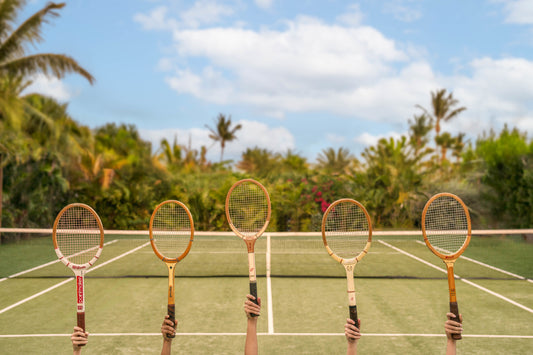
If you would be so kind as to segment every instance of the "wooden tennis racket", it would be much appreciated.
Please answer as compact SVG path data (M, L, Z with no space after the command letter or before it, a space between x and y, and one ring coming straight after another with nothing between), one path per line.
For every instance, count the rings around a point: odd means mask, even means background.
M156 256L165 263L168 269L168 302L167 311L170 319L175 325L175 289L174 285L175 273L175 267L177 263L187 256L191 248L194 236L194 225L192 216L187 207L183 203L173 200L169 200L159 204L152 213L149 226L149 232L151 245ZM173 338L174 336L166 335Z
M96 212L89 206L81 203L73 203L63 208L59 213L55 220L53 227L53 240L55 251L59 259L74 272L76 280L77 324L77 326L81 328L85 331L85 296L84 277L86 270L95 263L102 253L104 241L104 230L100 219Z
M349 309L350 318L354 321L356 326L359 327L354 282L354 270L355 266L368 252L371 245L372 235L372 228L370 216L362 204L352 199L340 199L331 204L327 209L322 220L322 236L325 247L329 255L335 260L343 265L346 271Z
M230 189L226 197L225 208L226 216L230 227L236 235L243 239L247 246L248 258L250 292L255 298L254 302L257 304L257 286L255 262L255 242L262 234L266 229L269 223L271 214L271 204L268 192L264 186L258 182L252 179L244 179L235 183Z
M455 285L454 268L454 264L457 259L464 251L468 245L471 238L471 222L467 206L463 202L458 196L448 193L439 193L430 198L424 208L422 216L422 230L425 243L432 252L444 261L447 269L450 301L450 312L457 316L452 319L460 323ZM461 334L452 334L453 339L462 339Z

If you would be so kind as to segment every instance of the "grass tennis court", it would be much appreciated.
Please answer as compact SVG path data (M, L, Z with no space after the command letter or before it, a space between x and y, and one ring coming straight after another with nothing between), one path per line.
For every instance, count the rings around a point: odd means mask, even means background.
M345 352L344 323L348 314L345 271L326 254L319 234L269 233L260 238L256 246L258 289L263 305L258 327L259 352L265 354L341 354ZM445 349L444 321L448 306L447 282L443 262L430 252L419 235L386 235L382 232L374 234L371 251L355 269L355 286L363 336L358 345L360 354L443 354ZM462 279L456 281L459 308L464 318L463 340L458 342L458 354L527 353L533 349L533 246L518 235L479 235L475 233L463 257L456 262L455 271ZM167 268L152 252L147 233L136 235L122 235L117 231L106 231L106 244L101 258L86 275L86 326L91 335L84 354L159 354L161 347L160 325L166 312ZM248 292L247 259L244 243L231 233L197 233L190 253L176 268L176 317L179 321L178 333L173 346L173 353L202 354L243 354L246 323L243 307L244 297ZM56 260L50 235L45 235L0 246L0 348L4 354L36 353L43 354L71 354L70 334L75 323L75 289L71 271Z

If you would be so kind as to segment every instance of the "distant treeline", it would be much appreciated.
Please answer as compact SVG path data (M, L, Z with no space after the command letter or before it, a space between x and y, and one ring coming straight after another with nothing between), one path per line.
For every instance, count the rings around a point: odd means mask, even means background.
M16 23L26 2L16 2L0 10L0 226L50 228L58 212L68 203L77 202L87 203L97 211L107 229L146 229L153 207L166 199L178 199L189 206L198 230L228 230L224 212L225 195L234 181L246 177L259 179L270 192L273 209L270 229L278 231L315 231L319 229L323 212L335 199L351 197L366 205L375 228L418 229L422 207L432 194L444 191L458 194L470 208L475 228L531 228L533 224L533 143L525 133L507 127L500 132L489 132L472 142L465 141L463 133L454 136L441 130L441 123L457 118L467 108L458 106L458 101L443 88L431 93L431 108L416 106L420 113L409 120L409 133L401 138L382 139L374 146L366 148L360 157L353 156L348 147L324 150L318 155L316 164L311 164L296 152L290 150L280 155L258 147L246 149L238 162L223 161L224 147L237 137L241 126L232 124L231 117L219 114L208 136L220 145L220 161L215 163L206 159L207 148L193 149L188 145L162 140L154 155L150 142L142 141L135 126L108 124L93 130L75 121L67 112L67 105L42 95L24 93L37 73L61 79L67 74L77 74L92 84L96 79L74 59L66 54L26 53L43 40L42 25L57 17L65 4L50 2L26 20Z
M500 133L490 132L470 143L441 131L437 139L432 132L433 120L425 113L411 120L409 134L398 139L382 139L374 146L366 148L360 157L353 156L348 148L326 149L319 154L316 164L309 164L305 158L290 150L280 155L258 147L246 149L238 162L224 161L215 163L205 159L205 147L198 151L174 141L171 145L164 139L154 154L150 143L142 140L134 126L110 124L92 130L78 123L67 114L66 105L38 94L26 98L31 105L46 115L46 120L36 115L23 116L16 124L1 122L1 166L3 173L2 226L50 228L57 213L68 203L77 202L87 203L97 211L106 229L146 229L154 207L166 199L177 199L189 206L197 230L229 230L224 213L225 196L231 185L240 178L251 177L262 182L270 192L273 210L270 231L318 231L324 210L336 199L348 197L360 201L369 211L375 228L406 229L419 228L421 212L428 198L435 193L445 191L458 194L470 208L475 228L531 228L533 224L533 144L524 133L506 127ZM449 142L443 141L442 136L449 136Z

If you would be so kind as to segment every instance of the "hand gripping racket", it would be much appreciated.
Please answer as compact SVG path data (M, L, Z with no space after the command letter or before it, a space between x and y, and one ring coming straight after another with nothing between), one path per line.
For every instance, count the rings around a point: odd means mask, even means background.
M343 265L346 271L349 308L350 318L354 321L356 326L359 327L354 282L354 270L355 266L367 253L371 245L372 230L371 219L363 205L352 199L340 199L331 204L326 211L322 220L322 235L324 244L329 255L335 260Z
M226 198L225 207L226 216L230 227L236 235L243 239L247 247L248 257L250 292L255 298L254 302L257 304L257 288L254 247L256 241L266 229L269 223L271 214L271 205L269 195L265 187L258 182L252 179L245 179L239 181L232 186L229 191Z
M100 219L96 212L90 207L84 204L74 203L63 208L59 213L55 220L53 227L53 240L55 251L59 259L68 267L73 270L76 279L77 301L77 326L81 328L85 331L85 298L84 277L86 270L97 261L103 249L104 237L104 230Z
M175 324L175 290L174 286L175 270L176 264L184 258L189 252L191 248L194 236L194 226L193 219L188 209L183 203L173 200L169 200L159 204L152 214L149 226L150 241L154 252L167 266L168 270L168 305L167 309L170 320Z
M468 209L461 199L455 195L448 193L440 193L433 196L425 205L422 216L422 229L425 242L429 249L436 255L444 261L447 269L450 300L450 312L457 316L453 320L460 322L456 293L454 275L454 264L456 260L464 251L468 245L471 238L471 223ZM453 339L462 339L461 334L452 334Z

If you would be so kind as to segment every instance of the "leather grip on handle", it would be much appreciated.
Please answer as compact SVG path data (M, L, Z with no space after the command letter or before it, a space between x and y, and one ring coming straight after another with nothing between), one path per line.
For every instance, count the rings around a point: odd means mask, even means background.
M355 325L358 329L359 327L359 325L357 311L357 306L355 305L351 306L349 306L349 310L350 318L351 319L355 322Z
M84 332L86 331L85 326L85 313L77 313L77 326L81 328ZM85 346L85 344L81 344L77 346Z
M253 302L256 304L258 304L257 295L257 283L255 282L250 282L250 294L255 297L254 298ZM258 315L253 313L249 314L253 317L257 317Z
M173 304L169 304L167 308L167 313L169 316L169 321L170 319L173 323L174 325L174 329L176 327L175 316L175 305ZM167 334L167 338L173 338L175 337L174 333L173 335Z
M461 323L459 316L459 313L458 306L457 302L450 302L450 312L454 314L456 316L453 318L450 319L460 323ZM456 340L458 340L462 339L462 338L461 334L452 334L452 338Z

